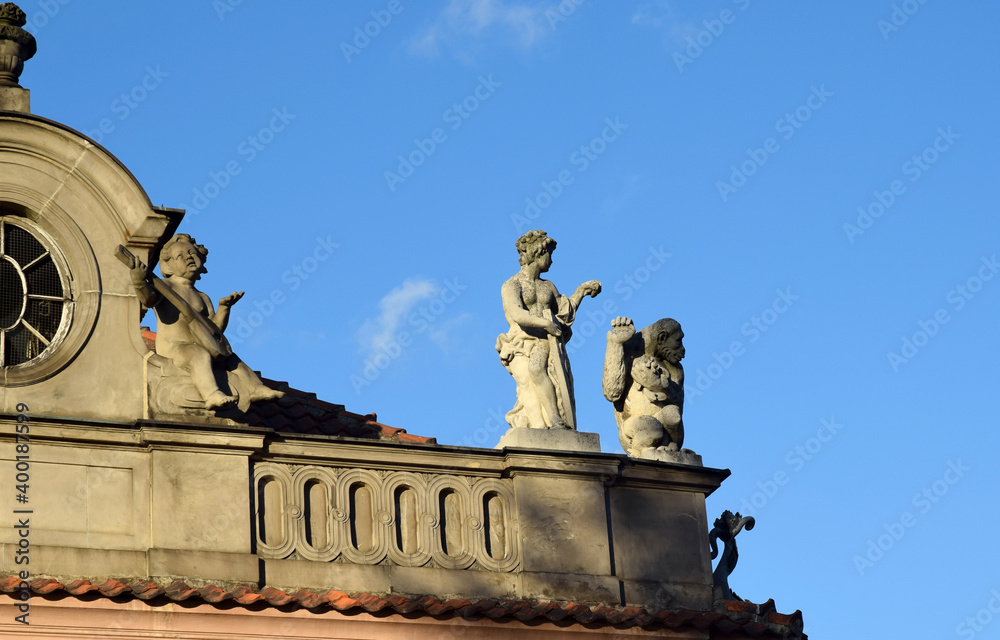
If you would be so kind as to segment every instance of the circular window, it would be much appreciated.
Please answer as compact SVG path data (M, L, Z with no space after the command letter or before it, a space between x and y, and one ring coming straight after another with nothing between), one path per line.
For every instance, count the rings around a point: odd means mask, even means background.
M71 299L51 249L46 246L44 236L27 221L20 218L0 217L0 367L7 368L28 363L43 355L65 334Z

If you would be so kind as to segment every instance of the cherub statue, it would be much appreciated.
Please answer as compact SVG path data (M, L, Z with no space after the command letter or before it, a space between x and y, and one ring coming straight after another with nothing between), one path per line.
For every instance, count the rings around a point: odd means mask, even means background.
M637 333L632 320L623 316L612 320L612 328L608 333L603 379L603 395L613 403L621 443L626 453L633 457L648 457L649 449L680 450L684 437L682 418L684 373L680 361L685 355L681 326L675 319L662 319Z
M565 346L571 336L570 327L584 295L594 297L601 292L601 283L595 280L582 283L570 297L561 295L552 283L539 277L550 269L556 242L542 230L531 230L516 241L521 270L502 285L501 292L505 316L510 326L509 332L499 335L496 345L501 361L515 380L517 389L517 402L506 418L511 427L576 429L575 404L573 381Z
M155 311L157 319L156 353L170 360L176 366L189 374L207 409L214 410L234 407L240 399L238 389L244 392L250 402L272 400L283 397L284 393L265 386L257 375L234 354L223 333L227 325L231 307L243 297L244 292L234 292L219 300L217 312L208 296L193 285L208 270L203 266L209 251L188 234L177 234L163 246L160 256L160 270L164 279L157 278L144 263L120 245L118 257L130 267L130 276L141 303ZM222 391L216 378L216 371L231 382L232 394Z

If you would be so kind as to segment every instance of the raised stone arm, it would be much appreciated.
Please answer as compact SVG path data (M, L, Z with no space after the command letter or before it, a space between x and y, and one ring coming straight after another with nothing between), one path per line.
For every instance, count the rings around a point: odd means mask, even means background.
M612 328L607 335L607 345L603 376L603 392L606 399L614 403L622 399L626 390L627 373L624 344L635 335L635 330L633 322L630 318L618 317L612 320Z
M140 302L147 308L152 308L160 301L161 296L149 282L149 268L142 261L123 246L119 246L114 255L130 270L130 279L136 291Z

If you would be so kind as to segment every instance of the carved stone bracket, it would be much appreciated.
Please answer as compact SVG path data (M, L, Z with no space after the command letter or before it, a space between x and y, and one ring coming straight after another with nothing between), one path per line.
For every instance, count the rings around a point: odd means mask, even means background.
M403 566L433 565L447 569L474 569L498 572L513 572L521 563L513 486L509 480L455 476L292 465L264 462L254 465L255 519L258 555L265 558L286 558L295 555L307 560L371 565L385 563Z

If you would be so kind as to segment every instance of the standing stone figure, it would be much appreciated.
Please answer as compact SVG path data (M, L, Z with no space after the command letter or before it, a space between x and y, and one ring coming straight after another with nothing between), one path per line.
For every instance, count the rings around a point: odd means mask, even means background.
M681 326L677 321L669 318L662 319L637 333L631 318L617 317L612 322L612 329L608 332L606 355L603 376L603 391L606 399L613 403L621 443L626 453L633 457L652 457L657 449L672 452L678 451L683 444L684 434L682 419L684 373L680 361L685 355Z
M516 242L521 270L502 285L501 292L505 316L510 326L509 332L499 335L496 345L501 361L515 380L517 389L517 400L514 407L506 416L507 423L516 428L541 428L576 429L575 402L572 376L565 347L571 335L570 325L584 296L594 297L601 292L601 283L595 280L582 283L570 297L562 296L552 283L539 277L550 268L556 242L540 230L532 230L520 237Z
M234 354L223 333L228 323L230 308L244 296L243 292L234 292L218 301L218 312L207 295L193 285L207 270L203 265L209 251L188 234L177 234L164 245L161 252L160 269L164 279L156 278L145 265L123 247L119 247L119 258L130 267L131 279L140 300L146 307L154 309L157 317L156 351L183 372L189 375L207 410L228 409L236 405L241 391L250 402L278 399L285 394L265 386L254 372ZM228 393L220 388L220 380L232 389Z

